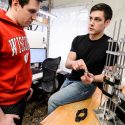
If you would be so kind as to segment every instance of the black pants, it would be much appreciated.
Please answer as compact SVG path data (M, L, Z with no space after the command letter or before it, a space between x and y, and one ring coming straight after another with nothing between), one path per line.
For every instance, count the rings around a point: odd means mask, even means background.
M24 112L26 104L26 103L25 99L20 100L18 103L12 105L6 106L1 106L2 109L5 114L14 114L19 115L20 119L18 120L19 119L14 119L16 125L21 125L22 123Z

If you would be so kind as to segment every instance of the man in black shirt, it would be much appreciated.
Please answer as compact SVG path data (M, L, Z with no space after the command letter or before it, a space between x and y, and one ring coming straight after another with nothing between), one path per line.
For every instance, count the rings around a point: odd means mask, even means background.
M66 67L73 70L69 76L64 82L60 90L51 96L48 102L48 113L50 113L58 107L58 106L70 103L77 101L83 100L89 97L94 93L96 86L91 83L98 82L103 82L103 74L101 74L105 64L106 60L106 51L108 48L108 39L111 38L104 34L104 30L110 23L112 16L112 10L110 6L106 4L102 3L101 3L92 7L90 11L89 22L88 31L90 32L86 35L78 36L73 40L70 52L69 52L66 63Z

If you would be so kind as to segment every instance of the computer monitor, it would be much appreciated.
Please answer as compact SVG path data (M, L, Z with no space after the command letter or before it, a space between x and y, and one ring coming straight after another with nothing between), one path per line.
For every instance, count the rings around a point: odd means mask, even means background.
M47 56L47 52L46 48L30 48L31 59L31 63L41 63L45 60Z

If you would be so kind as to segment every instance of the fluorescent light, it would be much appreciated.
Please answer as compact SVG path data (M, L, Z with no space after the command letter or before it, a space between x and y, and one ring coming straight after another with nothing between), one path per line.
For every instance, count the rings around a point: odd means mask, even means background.
M56 16L49 13L45 11L40 10L39 13L53 18L58 18Z

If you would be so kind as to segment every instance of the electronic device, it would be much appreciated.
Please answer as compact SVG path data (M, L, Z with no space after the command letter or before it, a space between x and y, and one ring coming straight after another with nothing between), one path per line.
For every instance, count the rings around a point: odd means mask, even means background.
M30 48L31 60L31 64L34 63L42 63L47 57L47 52L46 48Z

